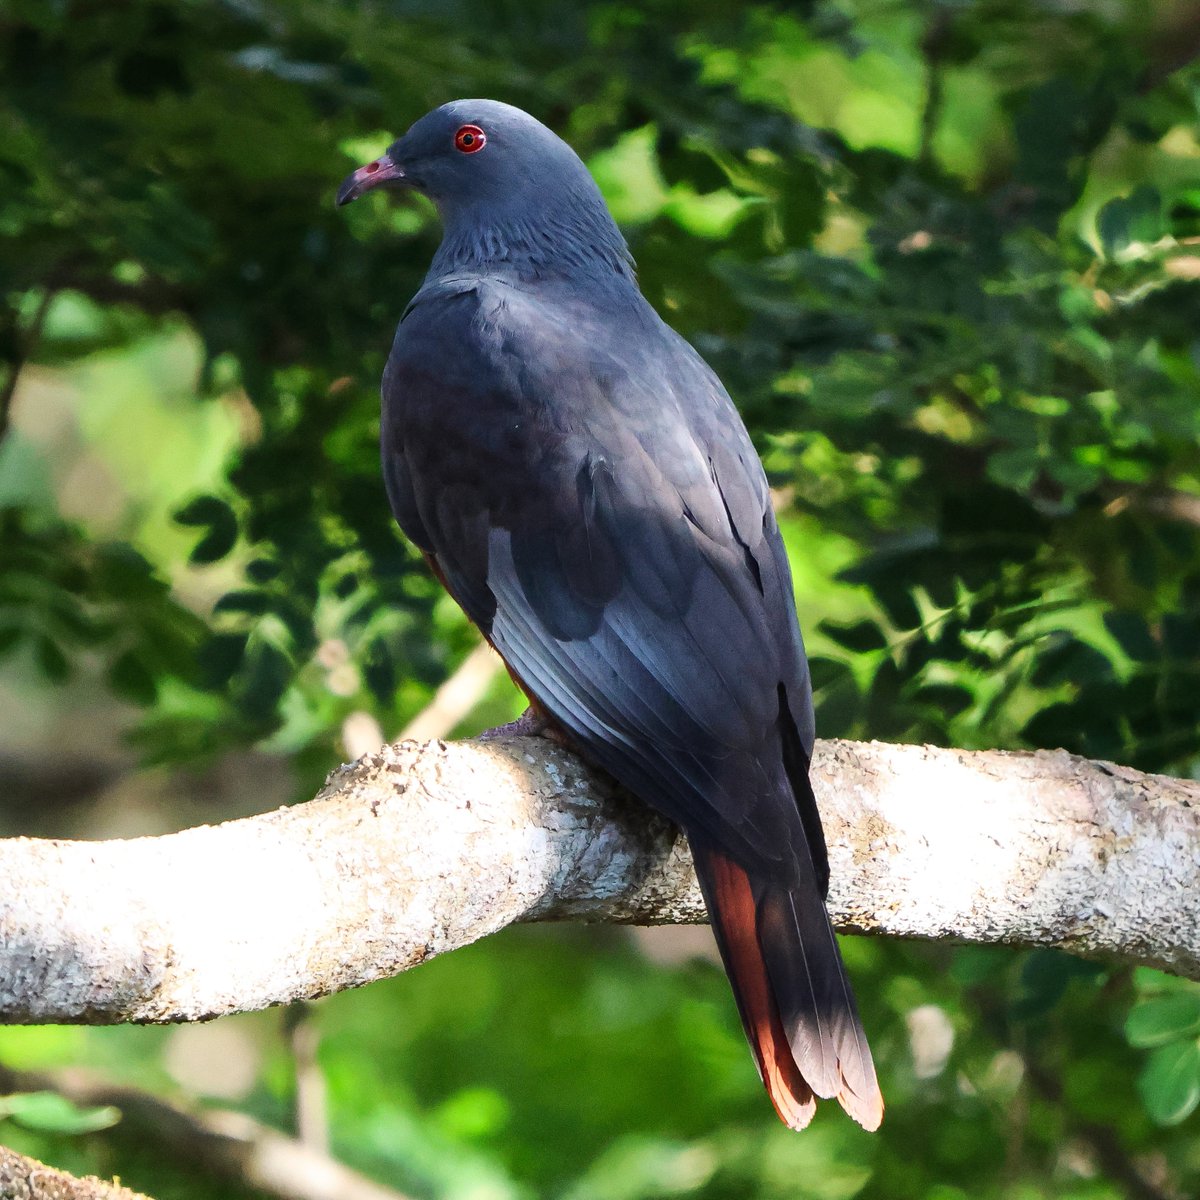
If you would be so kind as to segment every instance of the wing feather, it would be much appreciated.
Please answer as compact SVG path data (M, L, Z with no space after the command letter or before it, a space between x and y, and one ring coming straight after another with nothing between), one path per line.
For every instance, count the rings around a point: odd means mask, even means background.
M816 810L798 819L812 795L790 786L778 718L782 686L806 747L791 768L806 770L812 722L807 670L794 612L790 579L761 467L740 420L716 378L690 347L660 323L622 332L610 315L547 310L513 289L475 281L417 300L402 322L385 379L383 441L388 492L401 525L434 556L454 595L492 640L522 682L598 763L674 819L724 845L737 860L787 877L825 859Z

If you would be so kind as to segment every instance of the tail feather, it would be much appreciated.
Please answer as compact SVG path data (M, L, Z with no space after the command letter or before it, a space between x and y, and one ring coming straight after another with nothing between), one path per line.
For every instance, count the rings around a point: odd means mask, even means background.
M712 919L712 927L731 982L742 1022L764 1085L781 1121L797 1131L807 1126L816 1110L814 1092L801 1074L792 1052L771 992L771 986L755 934L755 903L746 873L717 852L703 852L693 843L699 878Z
M719 851L693 838L691 843L697 871L719 947L763 1082L781 1119L792 1128L803 1128L812 1118L817 1098L836 1098L848 1114L866 1129L875 1130L882 1120L883 1104L871 1057L835 938L814 879L800 881L791 888L772 882L752 881L747 872Z

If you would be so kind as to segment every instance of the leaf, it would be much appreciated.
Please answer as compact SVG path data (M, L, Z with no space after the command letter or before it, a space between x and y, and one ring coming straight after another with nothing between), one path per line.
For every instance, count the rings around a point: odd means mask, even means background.
M0 1118L7 1117L27 1129L40 1132L73 1135L94 1132L112 1127L121 1119L120 1110L111 1106L85 1108L76 1105L66 1097L54 1092L43 1091L0 1096Z
M270 608L271 598L265 591L240 590L227 593L214 605L214 612L219 613L232 612L253 615L262 615Z
M109 685L115 693L142 706L152 704L157 695L157 684L153 674L138 655L132 651L126 651L113 662L108 671L107 676Z
M1093 744L1099 741L1107 745L1121 745L1118 721L1112 711L1099 710L1089 703L1061 702L1047 706L1035 713L1022 730L1022 738L1034 747L1048 749L1065 749L1082 753L1084 744Z
M1133 974L1135 987L1139 992L1153 994L1189 992L1197 986L1194 981L1149 967L1135 967Z
M364 680L372 693L381 704L387 704L394 698L398 683L396 663L391 647L385 637L374 637L365 648L360 662Z
M277 577L282 569L279 563L265 558L257 558L248 563L246 567L246 573L252 581L261 585L268 583Z
M1180 1123L1192 1113L1200 1102L1200 1046L1193 1038L1160 1047L1151 1054L1138 1080L1138 1087L1148 1114L1159 1125L1172 1125Z
M809 665L811 684L814 691L818 691L826 687L842 681L846 676L852 674L848 663L822 656L816 656L809 659Z
M848 625L842 625L827 621L820 625L821 631L837 644L857 653L864 653L885 648L887 643L882 631L876 623L868 620L862 620Z
M98 595L144 600L163 595L167 592L167 585L156 576L150 563L132 547L125 543L112 543L102 547L97 556L93 577Z
M175 521L181 525L207 528L207 532L192 550L188 560L197 566L216 562L229 553L236 541L238 531L237 520L232 508L224 501L212 496L204 496L192 501L174 514Z
M1107 630L1131 659L1141 662L1151 662L1159 657L1159 650L1150 632L1149 627L1144 617L1138 613L1121 611L1112 611L1104 613L1103 620Z
M1200 644L1200 619L1190 619L1182 614L1165 614L1162 620L1163 647L1167 658L1182 662L1186 662L1195 658Z
M1113 671L1108 659L1096 648L1070 635L1057 634L1052 637L1049 647L1039 655L1032 676L1032 682L1039 687L1051 688L1067 683L1079 685L1112 678Z
M243 707L254 717L264 721L270 718L283 694L291 680L293 669L288 655L279 647L264 639L255 639L250 642L245 655L242 700Z
M1132 1046L1143 1048L1152 1048L1200 1033L1200 987L1189 991L1145 1000L1134 1007L1128 1016L1125 1026L1126 1038Z
M837 682L823 686L815 697L817 726L825 737L852 736L861 717L863 704L856 681L849 670Z
M987 465L988 475L995 482L1022 492L1028 491L1036 480L1040 466L1039 454L1035 447L1020 446L1016 448L994 452L989 458Z
M905 631L918 628L921 623L921 613L908 587L884 580L874 588L876 598L886 613L893 626L898 630Z
M46 678L56 683L64 682L71 674L71 666L65 654L55 641L44 634L38 634L34 640L35 657L39 667Z
M1030 952L1021 969L1020 990L1012 1009L1014 1019L1028 1021L1041 1016L1054 1007L1062 998L1073 980L1093 980L1105 969L1098 964L1083 960L1054 949L1041 949Z
M964 686L955 684L930 684L920 687L913 695L913 699L921 703L931 705L943 715L949 717L955 716L969 708L974 702L974 694Z
M1164 230L1162 197L1154 187L1144 185L1135 189L1129 196L1115 198L1101 208L1096 219L1097 233L1106 254L1110 258L1117 257L1137 244L1152 243L1163 236Z
M224 518L224 514L231 511L226 503L213 496L202 496L193 500L173 513L175 522L184 526L195 527L211 526Z
M225 633L212 636L201 648L199 655L199 666L206 686L216 689L225 686L243 661L249 636L244 633Z
M884 657L875 672L869 688L865 715L868 736L885 740L900 739L903 735L906 714L899 703L902 682L899 669L890 657Z

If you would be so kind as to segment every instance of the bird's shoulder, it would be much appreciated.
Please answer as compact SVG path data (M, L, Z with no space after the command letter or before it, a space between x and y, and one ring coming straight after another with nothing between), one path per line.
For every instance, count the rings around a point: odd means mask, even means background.
M519 287L499 277L462 276L430 281L412 301L399 325L384 380L385 419L423 426L458 425L462 437L486 439L518 425L545 444L576 443L594 455L607 450L626 458L631 450L652 454L662 471L680 487L711 486L711 474L722 466L759 511L767 501L767 489L756 454L737 411L719 379L689 343L664 323L636 289L598 294L584 287Z
M492 365L518 357L534 367L548 355L606 338L613 326L614 315L572 288L528 288L499 275L460 275L428 280L406 308L396 332L392 355L397 364L415 370L434 363L443 375L457 363L477 368L480 358ZM478 379L478 369L469 372Z

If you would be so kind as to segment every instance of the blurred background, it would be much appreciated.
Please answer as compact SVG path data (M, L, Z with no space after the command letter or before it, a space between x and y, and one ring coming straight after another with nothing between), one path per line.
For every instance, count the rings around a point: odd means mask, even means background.
M594 172L631 244L648 297L711 360L737 401L768 467L790 549L823 735L984 747L1058 747L1159 772L1200 778L1200 67L1200 4L1137 0L810 0L801 4L521 0L5 0L0 18L0 833L94 838L160 832L308 799L333 765L407 729L462 736L517 715L517 697L392 525L378 473L378 383L393 328L439 240L429 205L373 194L341 213L331 204L338 182L431 107L457 96L491 96L523 106L570 140ZM877 1137L826 1110L802 1137L779 1127L761 1091L706 932L522 927L375 986L307 1007L181 1029L0 1029L0 1070L39 1073L41 1100L0 1099L0 1141L71 1170L112 1175L163 1200L265 1195L221 1175L160 1122L53 1100L66 1068L277 1128L405 1195L440 1200L637 1200L641 1197L1166 1200L1200 1192L1200 986L1055 953L847 939L845 946L890 1107Z

